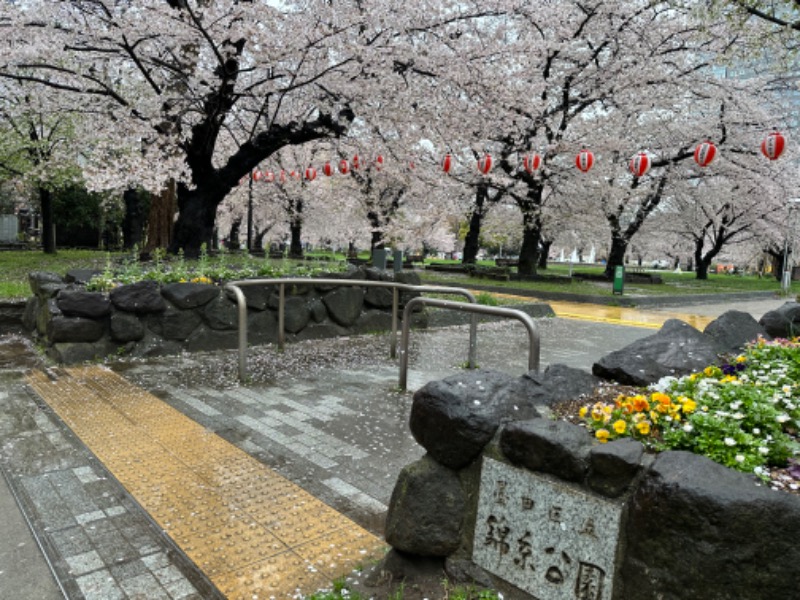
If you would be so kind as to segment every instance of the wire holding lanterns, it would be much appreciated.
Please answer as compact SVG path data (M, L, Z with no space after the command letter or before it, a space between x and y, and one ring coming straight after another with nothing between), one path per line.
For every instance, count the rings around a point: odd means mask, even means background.
M362 153L354 153L351 158L342 158L338 160L326 160L316 168L312 166L304 169L269 171L260 167L251 170L249 177L252 182L278 183L283 184L291 180L312 182L321 174L328 178L333 177L338 174L346 175L353 173L357 170L371 169L377 172L391 172L391 167L386 163L384 154L376 154L374 158L364 159ZM759 145L760 152L770 161L774 161L783 156L788 147L787 137L776 129L764 135ZM517 155L520 162L518 174L525 174L534 176L543 170L545 155L535 151L525 151ZM718 158L718 149L713 141L706 139L695 146L691 155L697 165L703 168L707 167ZM625 164L629 172L636 178L645 176L653 166L653 157L644 150L632 156ZM574 165L581 173L587 173L595 167L595 154L584 145L574 157ZM452 151L446 151L438 165L438 169L446 175L455 175L459 168L457 157ZM476 156L475 166L481 175L486 176L496 167L494 156L487 152L480 156ZM393 165L399 170L409 173L421 167L414 158L394 160ZM247 180L246 174L239 182L240 184ZM556 162L556 170L560 163Z

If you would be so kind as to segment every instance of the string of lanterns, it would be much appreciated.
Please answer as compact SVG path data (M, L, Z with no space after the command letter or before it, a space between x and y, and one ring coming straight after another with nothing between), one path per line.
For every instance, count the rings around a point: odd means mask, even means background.
M253 181L260 181L285 183L289 179L313 181L317 178L317 170L310 165L304 172L281 170L277 175L270 171L255 170L252 174ZM785 136L778 131L774 131L766 136L761 143L760 148L763 155L771 161L777 160L785 149L786 141ZM701 167L708 167L717 156L717 147L712 141L706 140L696 146L693 155L694 162ZM628 164L629 171L636 177L643 177L650 169L653 163L650 155L643 151L631 158ZM595 161L593 151L583 147L575 157L575 165L578 170L585 173L591 170ZM522 169L529 174L535 174L543 165L543 158L539 153L533 152L522 156ZM358 170L363 166L361 158L355 154L351 160L341 159L338 164L338 172L343 175L347 175L351 169ZM478 172L483 175L488 175L494 165L493 157L488 153L478 159L476 165ZM455 160L451 153L446 153L440 164L441 169L446 175L454 171ZM333 176L337 169L327 160L320 171L327 177ZM380 172L384 165L384 156L378 155L371 166ZM415 169L415 163L411 162L407 165L410 170Z

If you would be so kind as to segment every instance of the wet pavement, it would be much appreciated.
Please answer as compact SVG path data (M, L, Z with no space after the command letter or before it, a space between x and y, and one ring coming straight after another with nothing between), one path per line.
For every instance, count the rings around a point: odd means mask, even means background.
M166 439L181 438L185 446L167 450L185 464L214 465L213 448L224 448L219 460L245 464L254 479L239 479L228 492L212 491L223 498L252 488L253 494L233 504L234 513L243 506L251 517L262 510L261 523L292 510L269 495L286 481L299 488L286 494L309 494L309 502L324 502L310 511L318 516L331 508L354 523L352 529L380 535L387 505L399 470L422 454L407 428L412 393L428 381L461 372L466 356L468 332L464 326L411 333L409 392L398 390L398 361L389 358L389 336L377 335L293 344L280 354L272 346L251 349L248 383L238 384L235 351L112 363L107 376L96 366L90 392L77 383L69 394L58 385L68 380L63 370L46 366L24 340L11 338L0 343L0 444L0 466L10 485L0 491L0 509L6 534L0 555L0 597L41 598L214 598L221 587L229 597L292 597L297 593L291 585L267 596L261 579L247 575L247 567L204 562L191 535L196 524L184 519L189 528L174 536L158 508L181 506L169 493L186 488L170 484L175 468L141 486L137 482L164 462L152 448L143 444L141 430L130 430L131 415L111 412L104 422L96 415L109 404L115 386L131 386L119 397L144 397L154 414L173 414L183 429L167 428ZM592 315L588 306L580 316L537 320L542 340L542 368L555 362L586 369L603 355L654 332L652 327L679 313L674 309L639 311L617 325L608 313ZM528 339L520 323L481 323L478 333L478 366L520 375L526 371ZM284 540L288 552L302 560L312 586L337 574L325 566L352 567L354 559L322 560L319 552L301 552ZM346 546L360 554L365 544L325 540L305 517L294 527L307 528L307 541ZM784 303L782 299L736 304L756 317ZM713 317L734 306L709 304L687 309ZM116 466L113 458L135 447L143 447L144 457L126 458ZM225 543L247 537L233 527ZM34 383L25 379L24 372L38 365ZM205 479L189 496L202 496ZM218 523L211 528L224 534L227 527ZM223 546L208 545L211 556ZM324 525L348 532L350 526ZM272 482L258 488L258 479Z

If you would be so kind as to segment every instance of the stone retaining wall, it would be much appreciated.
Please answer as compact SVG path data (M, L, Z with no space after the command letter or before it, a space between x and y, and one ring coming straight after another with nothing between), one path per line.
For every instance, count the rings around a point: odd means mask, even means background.
M415 393L410 420L411 432L428 453L401 471L391 499L385 531L386 540L394 549L372 574L384 578L408 561L439 559L450 576L502 590L511 598L545 600L711 600L796 598L799 592L797 566L800 562L800 497L757 485L757 479L688 452L672 451L654 455L645 453L641 443L628 439L600 445L584 428L547 417L554 402L577 398L598 383L590 374L556 364L541 375L530 373L519 378L495 372L469 372L427 384Z
M218 286L198 283L174 283L162 285L150 280L121 286L108 293L87 291L80 281L89 277L38 272L28 275L33 294L26 306L22 324L43 343L49 356L60 363L71 364L121 353L141 357L238 347L237 309L235 299ZM286 286L284 326L289 341L391 330L392 289L315 285L312 277L307 285ZM248 308L248 342L252 344L275 343L278 337L278 285L243 286ZM419 275L412 272L394 274L371 269L358 269L345 274L328 274L323 277L359 280L381 280L420 285ZM414 316L414 326L426 326L424 313ZM404 291L400 296L401 307L416 294Z

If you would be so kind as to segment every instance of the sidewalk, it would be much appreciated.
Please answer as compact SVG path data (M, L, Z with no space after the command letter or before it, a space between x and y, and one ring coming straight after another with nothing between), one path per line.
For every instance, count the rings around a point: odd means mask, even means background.
M409 392L398 391L398 362L388 359L388 336L382 335L292 344L280 355L271 347L253 349L248 362L250 379L243 387L236 379L236 353L231 351L121 363L112 369L149 394L157 413L159 401L220 437L247 457L251 457L374 534L381 534L386 507L399 470L423 454L407 427L412 392L430 380L458 373L466 359L467 327L440 330L411 332ZM187 559L194 542L175 541L137 504L119 482L123 475L110 473L40 397L23 382L20 369L4 369L0 431L3 467L58 577L59 584L49 575L49 569L9 491L0 487L0 509L6 534L0 555L0 597L59 599L62 586L68 598L214 598L217 593L208 576ZM555 362L586 369L603 355L652 333L653 319L670 317L675 309L638 311L643 327L621 326L608 322L560 318L540 320L542 369ZM478 333L478 366L518 374L526 372L528 339L519 323L481 323ZM737 303L735 309L749 311L756 317L783 304L783 299ZM707 304L686 309L713 317L733 307ZM120 441L125 449L142 445L133 433ZM168 503L167 490L159 488L157 496ZM195 453L206 459L202 445ZM111 428L97 426L100 433Z

